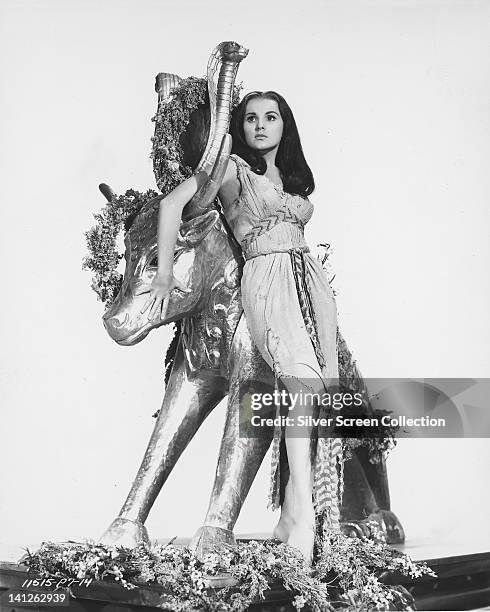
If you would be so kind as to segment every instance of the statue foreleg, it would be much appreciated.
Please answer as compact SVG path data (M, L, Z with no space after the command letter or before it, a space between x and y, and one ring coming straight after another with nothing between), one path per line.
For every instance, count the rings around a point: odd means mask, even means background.
M224 396L223 384L208 372L189 380L186 374L182 347L179 343L160 412L142 462L127 498L118 516L111 524L99 540L103 543L123 546L132 548L143 542L148 544L149 540L144 523L157 496L180 456L205 419Z
M222 542L232 544L236 543L233 530L243 504L264 457L270 445L273 433L264 438L240 438L239 433L240 407L240 397L237 389L230 389L230 398L228 406L224 433L221 444L214 484L208 509L203 525L196 533L192 539L190 546L200 558L212 551L214 546Z

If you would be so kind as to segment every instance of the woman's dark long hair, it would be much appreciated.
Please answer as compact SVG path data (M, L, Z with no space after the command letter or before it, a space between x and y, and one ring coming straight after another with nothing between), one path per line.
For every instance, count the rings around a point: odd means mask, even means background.
M246 161L255 173L263 175L267 168L265 160L261 155L246 144L243 126L247 103L254 98L268 99L276 101L283 121L283 132L281 141L278 148L275 162L280 171L284 190L291 194L297 194L305 197L311 194L315 187L313 176L304 156L296 123L290 107L281 95L273 91L255 91L245 95L238 106L234 109L231 119L230 130L233 140L232 152Z

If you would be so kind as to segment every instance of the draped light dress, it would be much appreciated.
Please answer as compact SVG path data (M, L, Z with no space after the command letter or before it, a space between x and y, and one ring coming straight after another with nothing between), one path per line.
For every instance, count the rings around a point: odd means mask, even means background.
M241 188L239 197L223 211L230 227L241 246L245 261L241 283L241 297L247 325L254 343L264 359L273 370L277 381L281 381L288 390L302 388L305 392L324 393L328 388L328 382L338 377L337 334L337 317L336 302L325 271L319 259L310 254L304 236L304 226L312 218L313 206L308 198L287 193L265 176L254 173L247 162L233 154L229 162L235 164ZM316 514L325 513L329 527L338 529L339 515L339 497L342 491L342 475L337 473L337 463L342 467L340 439L318 438L313 466L313 494ZM276 426L272 451L272 472L269 502L276 509L279 504L279 481L281 428Z

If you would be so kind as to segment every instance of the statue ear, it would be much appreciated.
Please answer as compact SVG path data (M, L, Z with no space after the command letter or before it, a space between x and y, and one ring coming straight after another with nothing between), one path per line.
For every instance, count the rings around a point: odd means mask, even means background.
M177 244L180 246L186 246L193 247L202 241L216 223L219 218L219 213L215 210L211 210L206 213L181 224L177 240Z

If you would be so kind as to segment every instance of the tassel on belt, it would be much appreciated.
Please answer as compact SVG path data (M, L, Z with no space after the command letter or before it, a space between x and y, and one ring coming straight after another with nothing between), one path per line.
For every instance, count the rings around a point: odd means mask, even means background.
M290 253L288 254L297 253L309 253L310 251L309 247L305 246L298 246L300 247L295 247L284 249L270 249L266 251L251 254L247 254L244 250L243 255L245 260L247 261L260 256L264 256L273 253Z

